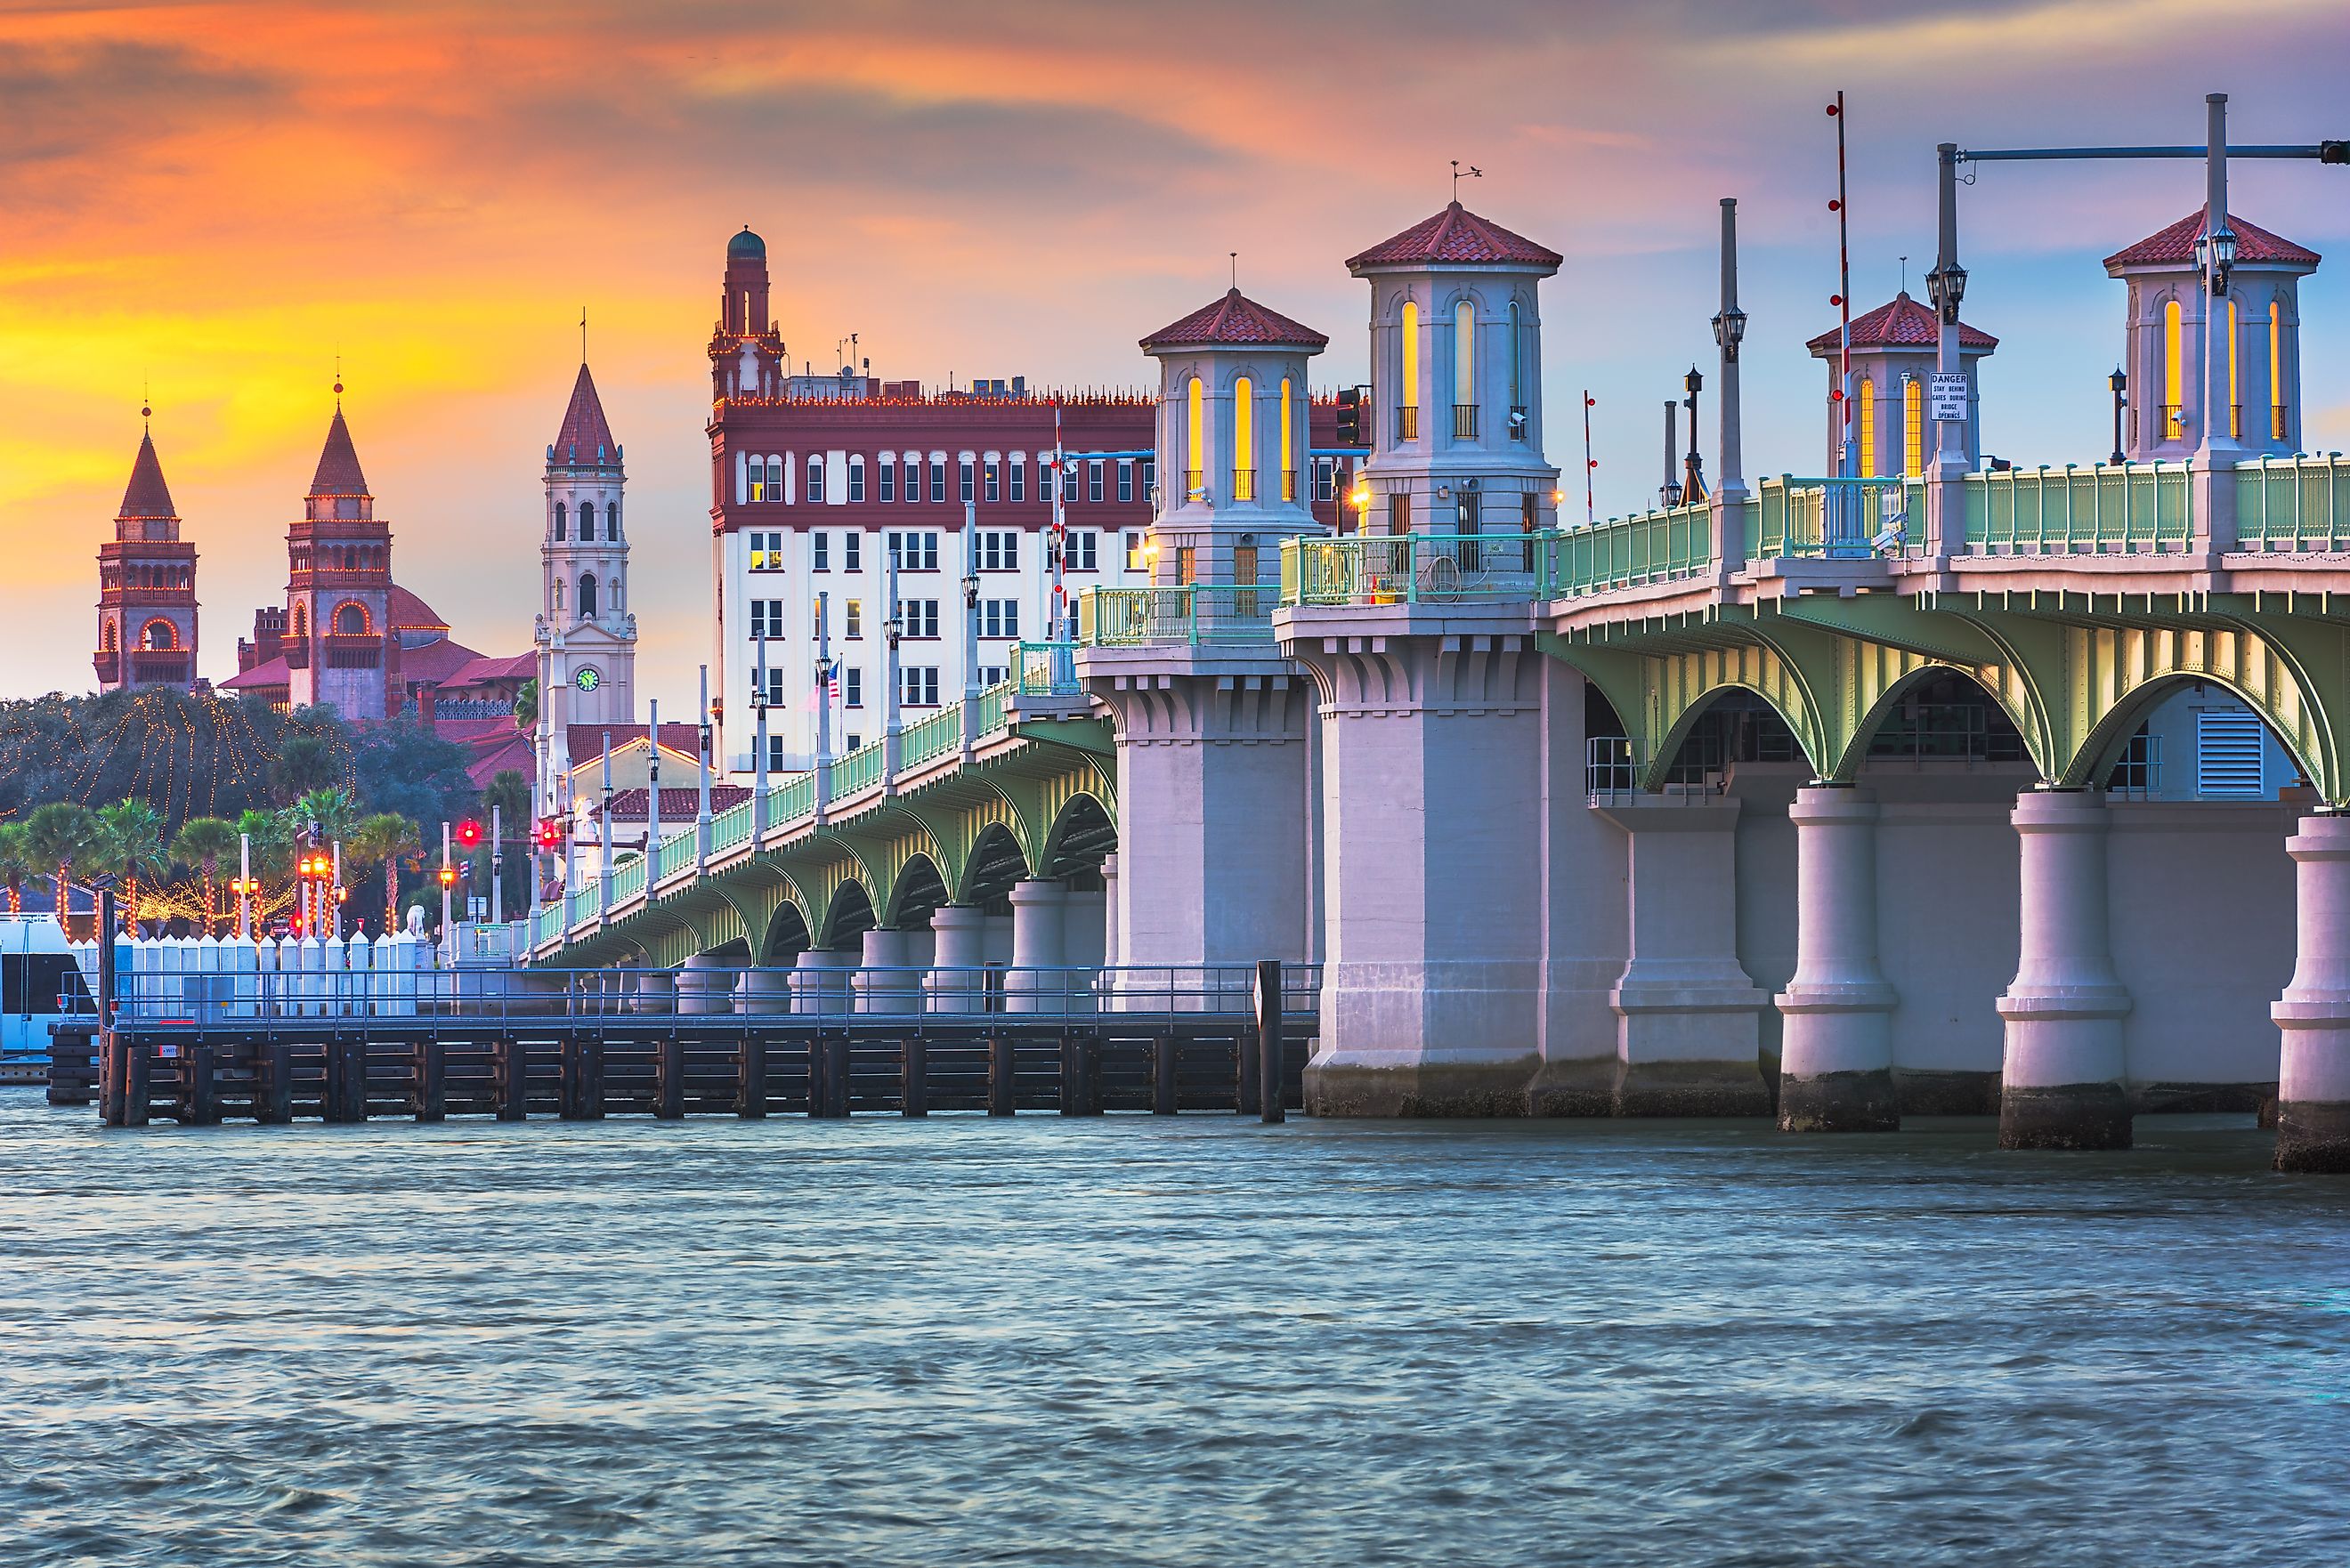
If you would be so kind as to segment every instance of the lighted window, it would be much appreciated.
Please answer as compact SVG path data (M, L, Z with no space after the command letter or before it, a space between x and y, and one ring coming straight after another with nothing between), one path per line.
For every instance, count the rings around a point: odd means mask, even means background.
M984 491L986 502L991 504L997 504L1001 498L1001 463L992 459L986 465L984 472Z
M2175 298L2165 303L2163 314L2164 334L2164 389L2162 412L2164 439L2179 439L2183 433L2183 410L2184 366L2183 332L2180 303Z
M1924 384L1914 375L1904 380L1904 429L1905 454L1903 472L1914 475L1923 472L1924 441Z
M2241 435L2241 400L2239 388L2237 347L2239 328L2237 302L2231 297L2228 302L2228 375L2230 437L2240 439Z
M1417 410L1419 403L1419 314L1416 302L1407 298L1403 303L1400 314L1400 384L1396 400L1398 410ZM1397 440L1415 439L1416 429L1398 431ZM1414 425L1413 420L1402 420L1399 424Z
M345 603L337 609L334 621L334 631L338 635L351 637L366 635L368 628L366 613L362 607L355 603ZM583 592L591 591L592 578L583 579Z
M1186 466L1191 476L1187 482L1185 500L1190 498L1189 493L1199 486L1198 475L1203 472L1205 445L1204 439L1204 390L1202 382L1195 376L1190 381L1187 393L1187 429Z
M1454 327L1454 400L1461 405L1476 402L1474 352L1475 309L1472 300L1464 298L1456 303Z
M1521 327L1519 302L1513 297L1507 306L1509 400L1513 410L1525 407L1527 402L1524 389L1523 341Z
M1253 386L1250 379L1243 376L1235 381L1233 389L1234 413L1232 495L1237 501L1254 499L1255 461Z
M1295 442L1294 420L1294 389L1292 381L1284 377L1281 384L1280 418L1280 462L1283 474L1283 501L1296 501L1296 484L1297 453Z
M843 636L847 639L861 639L863 627L861 600L854 597L844 600L843 623Z
M1858 387L1859 471L1860 475L1874 475L1877 472L1877 434L1875 390L1873 381L1864 378Z
M2269 360L2271 385L2272 436L2280 441L2287 438L2286 423L2285 370L2282 352L2282 301L2272 299L2269 308Z

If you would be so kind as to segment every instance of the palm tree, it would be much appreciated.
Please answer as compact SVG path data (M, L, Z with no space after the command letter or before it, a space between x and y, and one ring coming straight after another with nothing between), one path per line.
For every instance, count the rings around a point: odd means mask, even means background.
M163 840L165 819L147 800L132 797L117 802L96 811L97 849L103 868L112 872L124 883L126 898L123 912L125 929L136 933L139 920L139 889L142 881L152 883L168 874L169 862Z
M51 802L36 808L26 821L28 847L38 864L55 867L56 909L62 927L69 912L68 897L74 862L89 857L98 844L97 815L87 806L68 802Z
M530 825L531 790L527 779L519 770L503 769L494 774L483 791L483 808L493 813L506 835L517 836L520 843L527 846ZM504 887L498 888L494 898L494 919L504 920L508 902ZM493 864L504 845L492 845ZM517 855L515 861L519 867L527 858L526 855Z
M236 826L217 817L199 817L187 820L172 842L172 855L183 864L196 867L201 873L206 934L210 933L218 914L214 899L219 864L240 846Z
M269 782L280 798L293 803L310 794L333 788L344 775L330 744L318 735L297 733L286 738L269 769Z
M22 912L22 889L24 879L37 870L39 863L32 855L27 826L22 823L0 823L0 884L5 884L7 895L9 914L17 914Z
M421 834L417 825L397 813L380 813L359 821L347 843L347 851L363 867L382 867L385 881L385 922L382 934L388 935L397 929L397 888L400 861L422 852Z
M514 718L517 729L528 731L536 725L539 709L539 689L537 678L534 677L524 680L517 688L514 702Z

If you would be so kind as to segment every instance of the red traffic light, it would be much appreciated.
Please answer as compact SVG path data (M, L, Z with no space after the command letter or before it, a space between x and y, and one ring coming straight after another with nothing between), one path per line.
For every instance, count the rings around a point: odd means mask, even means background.
M537 831L537 844L542 850L552 852L559 850L562 844L562 826L556 819L542 819Z
M455 831L455 840L458 846L469 850L478 847L484 840L484 835L483 825L477 819L467 819L457 825Z

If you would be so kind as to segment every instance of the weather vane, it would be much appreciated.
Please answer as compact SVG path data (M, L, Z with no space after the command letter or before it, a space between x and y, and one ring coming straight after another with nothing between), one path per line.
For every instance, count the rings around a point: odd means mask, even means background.
M586 363L588 357L588 307L583 304L579 324L581 335L581 355L582 364Z
M1228 253L1231 265L1231 273L1232 287L1237 291L1237 250Z
M142 374L142 404L141 412L142 421L151 420L152 413L151 401L151 382L149 376Z
M338 351L335 357L335 378L333 385L333 391L338 400L338 407L339 410L339 399L344 390L343 378L340 367L340 356Z
M1483 178L1482 170L1471 164L1464 171L1460 160L1451 160L1452 188L1452 200L1457 203L1459 181L1463 177Z

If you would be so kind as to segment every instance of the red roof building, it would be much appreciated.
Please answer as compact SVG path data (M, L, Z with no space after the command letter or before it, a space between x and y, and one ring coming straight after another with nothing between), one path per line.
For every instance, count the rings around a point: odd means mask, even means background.
M1561 254L1465 209L1457 200L1437 214L1349 258L1347 265L1354 275L1389 268L1438 269L1492 266L1556 268L1564 260Z
M197 556L192 542L186 541L150 432L143 433L110 538L102 543L98 556L100 584L94 669L101 691L159 686L190 689L196 678L198 606L194 587Z
M1938 427L1929 418L1929 393L1939 359L1939 319L1933 308L1903 291L1888 303L1854 317L1850 327L1853 399L1849 412L1859 475L1885 477L1922 474L1933 458ZM1826 473L1840 473L1846 410L1839 398L1841 369L1840 329L1833 328L1810 338L1806 348L1827 367ZM1980 360L1998 348L1998 338L1960 320L1958 326L1960 372L1966 383L1969 416L1963 427L1965 466L1975 467L1980 452L1980 419L1976 383Z
M1140 347L1148 352L1198 347L1256 347L1294 348L1315 352L1327 345L1328 337L1246 298L1236 286L1221 298L1140 340Z

